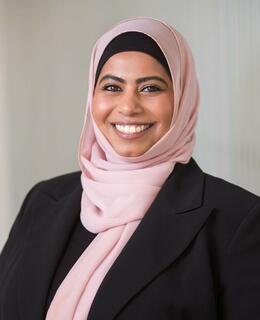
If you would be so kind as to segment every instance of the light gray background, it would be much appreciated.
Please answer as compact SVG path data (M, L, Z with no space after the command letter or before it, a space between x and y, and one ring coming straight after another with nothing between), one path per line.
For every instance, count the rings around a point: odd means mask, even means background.
M84 115L87 93L89 61L92 47L99 36L114 24L120 20L136 16L150 16L164 20L176 27L186 38L194 54L201 91L200 115L197 130L197 141L194 156L203 170L238 184L255 193L260 194L260 148L259 144L260 108L260 0L210 0L132 1L34 0L1 0L0 6L0 177L0 249L6 239L11 226L25 196L29 189L38 181L79 169L77 161L77 149Z

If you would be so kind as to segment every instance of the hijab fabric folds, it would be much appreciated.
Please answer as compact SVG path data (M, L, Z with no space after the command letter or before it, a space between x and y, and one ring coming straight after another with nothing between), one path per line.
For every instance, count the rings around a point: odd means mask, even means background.
M82 172L81 177L82 193L80 219L84 227L89 231L98 234L78 259L65 278L58 289L49 308L46 320L79 320L87 319L92 302L101 283L112 265L136 229L166 180L173 170L176 163L187 163L191 157L195 141L195 128L197 120L199 103L199 88L193 58L187 43L180 33L171 26L164 22L150 17L139 17L121 21L99 38L95 44L92 52L90 64L88 96L84 124L80 140L78 156L79 164ZM92 115L92 103L95 75L98 63L106 46L115 36L128 31L134 31L141 32L151 37L158 44L165 56L168 63L173 81L174 99L173 105L174 109L170 128L166 134L142 155L135 157L128 157L120 156L113 148L94 122Z

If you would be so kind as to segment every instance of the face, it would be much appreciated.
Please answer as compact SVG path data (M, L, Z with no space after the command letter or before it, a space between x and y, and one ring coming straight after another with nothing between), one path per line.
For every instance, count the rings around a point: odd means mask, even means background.
M169 130L173 112L174 96L172 83L171 79L162 65L155 59L151 56L145 53L135 51L119 52L111 57L104 65L98 78L93 97L92 112L95 123L117 153L122 156L135 157L143 154L149 149Z

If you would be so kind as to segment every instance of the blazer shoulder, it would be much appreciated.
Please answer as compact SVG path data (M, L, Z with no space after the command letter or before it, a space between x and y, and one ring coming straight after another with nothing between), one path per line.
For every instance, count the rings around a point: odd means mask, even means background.
M238 208L247 210L254 206L254 205L260 201L260 197L254 193L240 186L219 177L217 177L207 173L205 173L206 178L205 181L205 200L208 201L213 202L220 205L223 204Z
M57 200L64 197L68 194L72 192L73 190L81 185L80 177L81 175L81 171L76 171L72 172L66 173L60 175L49 178L41 181L37 183L33 188L38 190L38 192L47 194L53 198Z

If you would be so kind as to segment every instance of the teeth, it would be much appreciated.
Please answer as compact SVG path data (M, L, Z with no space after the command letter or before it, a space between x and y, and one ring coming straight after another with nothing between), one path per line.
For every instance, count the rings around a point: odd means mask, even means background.
M129 134L143 131L149 127L151 125L147 124L149 125L138 125L140 126L132 125L120 125L116 124L115 126L117 130L119 130L121 132L127 133Z

